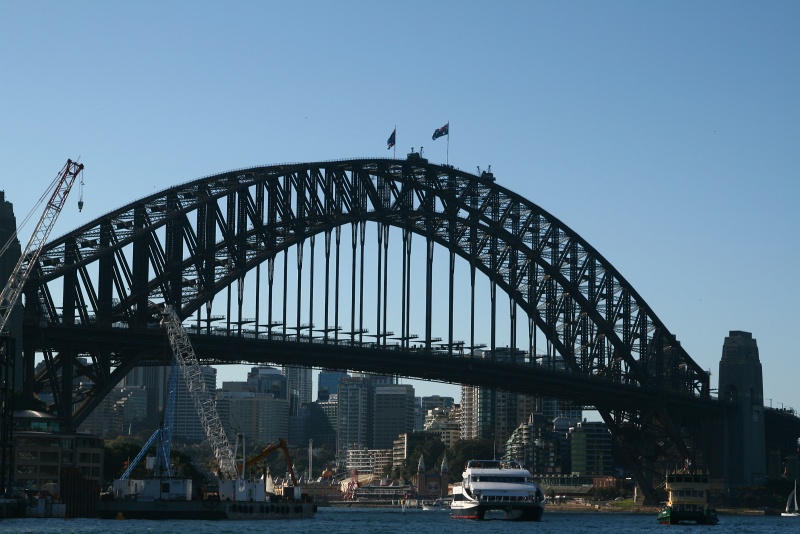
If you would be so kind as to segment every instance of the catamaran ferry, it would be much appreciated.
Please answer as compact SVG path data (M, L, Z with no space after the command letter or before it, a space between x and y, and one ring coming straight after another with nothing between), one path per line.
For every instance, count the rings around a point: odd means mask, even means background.
M484 520L489 512L501 512L503 519L519 521L540 521L545 507L545 497L538 485L532 481L531 473L514 460L470 460L464 469L462 482L453 485L453 500L451 506L451 517L455 518Z

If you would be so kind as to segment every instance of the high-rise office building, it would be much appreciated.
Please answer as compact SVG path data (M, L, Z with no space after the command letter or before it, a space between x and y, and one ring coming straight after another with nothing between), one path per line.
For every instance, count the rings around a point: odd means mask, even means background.
M167 399L171 366L139 366L132 369L123 379L123 385L131 387L143 387L146 392L146 398L147 411L146 416L142 424L144 428L157 429L162 420Z
M338 392L338 385L339 379L347 377L348 373L341 371L337 371L321 370L318 375L318 396L317 400L324 401L328 401L331 395L336 395Z
M290 415L299 415L302 404L312 402L312 396L313 385L312 374L312 369L307 367L291 366L284 366L282 371L288 382L288 390L290 405Z
M254 391L258 393L268 393L279 399L289 400L289 386L287 377L283 375L281 370L277 368L269 366L260 366L251 368L247 375L247 383L255 388Z
M391 449L395 439L401 434L413 431L414 427L414 387L407 384L374 384L372 396L373 411L372 418L372 448L379 449Z
M338 451L344 451L353 448L373 448L371 443L372 437L371 433L372 413L372 383L369 378L359 377L340 378L338 389L337 399L338 411L338 430L337 447Z
M279 399L268 393L256 393L243 392L231 396L228 401L229 405L228 413L230 421L236 421L239 431L245 438L247 443L259 450L267 445L287 436L289 431L289 402L285 399Z
M336 446L337 431L338 423L338 395L335 400L321 401L314 402L307 405L308 413L308 417L306 421L306 434L313 442L315 447L325 444Z
M192 442L199 442L206 439L206 434L195 405L194 398L189 392L183 376L181 372L178 377L173 428L173 436ZM202 366L201 370L208 393L214 398L216 393L216 386L217 370L209 366Z
M472 386L461 386L461 425L462 439L473 439L477 438L493 440L499 451L504 448L509 437L519 424L526 421L536 408L535 397ZM508 347L494 351L483 350L474 352L475 357L497 361L510 361L513 352ZM518 350L514 352L521 354Z

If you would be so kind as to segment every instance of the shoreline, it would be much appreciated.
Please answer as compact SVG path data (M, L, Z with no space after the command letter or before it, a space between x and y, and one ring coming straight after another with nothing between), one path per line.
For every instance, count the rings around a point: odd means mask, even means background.
M544 513L595 513L641 515L651 515L656 516L661 509L659 505L654 506L646 505L618 506L605 503L599 504L583 503L555 504L547 503ZM398 503L382 502L373 503L363 502L332 501L322 506L337 508L399 508ZM761 516L769 515L765 509L739 508L717 508L718 515ZM415 506L408 506L407 511L422 509Z

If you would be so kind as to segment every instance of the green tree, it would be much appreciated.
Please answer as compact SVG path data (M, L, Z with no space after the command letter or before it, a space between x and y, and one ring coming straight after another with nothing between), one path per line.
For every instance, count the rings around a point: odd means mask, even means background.
M143 442L138 442L123 438L118 438L106 443L104 449L104 471L108 484L114 479L118 479L140 452L143 446ZM173 448L171 452L171 463L173 467L173 476L192 479L195 485L206 484L208 480L207 476L197 468L190 454ZM153 475L152 471L147 470L145 458L143 458L131 473L130 477L137 479L151 478ZM154 456L156 452L156 446L152 445L145 456Z
M461 440L457 442L451 447L448 461L452 480L459 479L464 468L469 460L476 459L489 459L494 458L494 445L491 440L483 439L471 439L467 440Z
M104 448L104 473L108 482L121 476L127 468L130 462L133 462L135 458L139 453L144 443L142 442L137 442L122 438L118 438L111 441L107 441ZM132 473L132 478L146 478L148 475L143 462L140 463Z
M430 437L422 442L418 443L410 453L401 466L390 466L384 469L383 475L404 483L410 483L417 475L419 460L422 455L425 462L426 472L437 472L446 453L447 449L443 443L436 437Z

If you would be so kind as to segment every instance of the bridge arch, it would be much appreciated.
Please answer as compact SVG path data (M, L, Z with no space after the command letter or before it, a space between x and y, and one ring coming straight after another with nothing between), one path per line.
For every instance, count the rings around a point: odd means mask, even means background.
M317 235L326 235L345 225L370 221L403 229L438 244L462 258L509 296L554 346L565 368L643 387L656 387L702 396L708 394L708 376L685 351L644 300L607 260L569 227L537 205L497 184L490 172L477 177L449 166L434 165L413 154L408 160L365 159L266 166L222 173L175 186L117 209L46 245L36 281L27 291L43 304L40 312L46 323L126 323L129 327L153 321L151 304L161 300L180 303L181 316L188 316L256 266L275 258L279 253ZM63 312L59 312L49 287L54 281L63 284ZM99 274L92 276L86 267L95 263Z
M273 282L275 257L321 235L327 250L349 224L354 251L367 223L378 224L378 235L393 226L402 232L405 250L414 234L425 240L429 265L434 243L450 251L450 324L452 333L452 258L459 256L469 264L473 292L476 272L483 274L492 286L492 302L498 289L527 317L530 341L535 328L555 350L551 358L538 358L534 349L518 352L512 339L511 362L490 362L500 369L503 365L526 366L539 373L551 370L568 377L626 389L637 394L689 403L697 399L709 400L709 379L631 285L599 252L561 221L532 202L497 184L491 173L470 174L450 166L433 164L413 153L406 159L360 159L254 167L213 175L165 189L114 210L46 245L26 289L25 325L26 389L33 390L49 384L61 413L78 425L120 379L135 365L163 361L163 357L144 350L131 357L109 346L89 352L91 364L77 362L76 335L87 338L104 328L138 332L141 338L158 323L160 302L171 302L185 318L205 311L210 325L210 304L218 294L238 284L248 272L266 265L269 284ZM686 454L680 421L659 406L625 408L600 402L594 404L617 437L641 441L641 430L656 425ZM431 318L433 302L427 290L424 350L432 352ZM58 380L59 376L86 376L96 387L87 391L72 391L72 380ZM44 351L46 369L34 376L33 354ZM637 449L652 449L661 438L651 438ZM408 342L407 309L401 338ZM447 348L455 350L451 333ZM73 332L59 341L58 333Z

